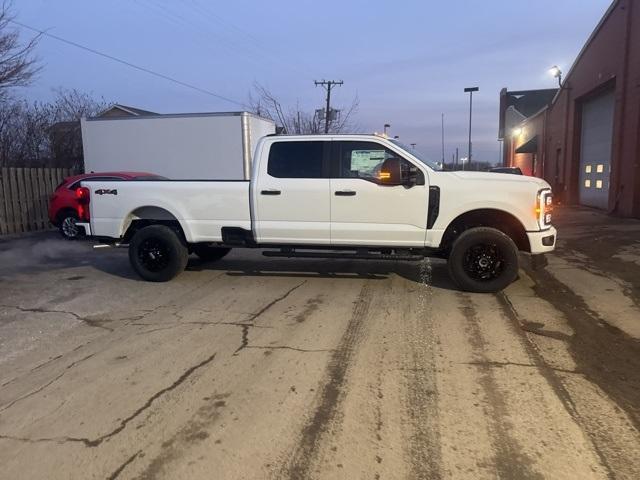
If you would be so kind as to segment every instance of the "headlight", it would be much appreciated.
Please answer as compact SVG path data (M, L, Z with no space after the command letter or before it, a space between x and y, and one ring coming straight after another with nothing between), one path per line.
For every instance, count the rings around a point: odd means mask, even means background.
M538 192L536 200L536 206L535 210L537 217L538 223L541 229L546 229L551 225L553 204L552 193L551 189L543 189Z

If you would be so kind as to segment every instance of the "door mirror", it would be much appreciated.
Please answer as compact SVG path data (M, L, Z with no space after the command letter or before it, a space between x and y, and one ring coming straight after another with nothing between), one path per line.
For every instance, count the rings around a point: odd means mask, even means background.
M404 184L402 176L401 159L393 157L392 158L388 158L383 162L377 175L379 183L382 185L391 186L403 185Z
M377 178L379 184L387 186L396 186L401 185L410 188L419 184L424 184L424 181L420 182L420 178L423 178L421 172L414 166L408 162L399 158L393 157L385 160L382 164L378 173Z

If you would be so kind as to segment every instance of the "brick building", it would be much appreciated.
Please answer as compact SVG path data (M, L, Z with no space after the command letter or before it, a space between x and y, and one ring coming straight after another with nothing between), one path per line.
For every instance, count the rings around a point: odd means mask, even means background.
M500 133L505 142L504 165L529 165L523 171L546 179L565 202L600 208L616 215L640 218L640 0L614 0L585 44L563 81L562 86L547 105L512 126L510 132L506 128ZM501 125L505 124L504 113L501 108Z

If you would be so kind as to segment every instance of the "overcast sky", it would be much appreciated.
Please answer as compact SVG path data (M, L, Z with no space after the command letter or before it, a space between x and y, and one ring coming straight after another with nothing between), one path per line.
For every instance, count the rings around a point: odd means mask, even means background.
M381 131L384 123L392 124L391 132L406 143L415 142L423 153L436 160L441 158L440 114L445 113L445 152L448 161L458 145L462 157L467 151L468 95L462 92L467 85L481 88L474 96L473 139L475 160L498 160L497 124L499 92L502 87L513 89L552 88L555 84L547 69L556 63L566 72L611 0L519 0L377 1L324 0L254 1L159 0L13 0L14 10L21 22L244 103L254 82L262 83L289 105L298 101L308 110L322 107L325 91L314 86L313 80L340 79L346 83L335 90L335 106L348 105L356 94L361 105L355 121L363 132ZM36 50L44 68L35 84L21 92L30 99L51 99L52 89L60 86L79 89L112 101L162 113L239 110L239 106L171 83L45 37Z

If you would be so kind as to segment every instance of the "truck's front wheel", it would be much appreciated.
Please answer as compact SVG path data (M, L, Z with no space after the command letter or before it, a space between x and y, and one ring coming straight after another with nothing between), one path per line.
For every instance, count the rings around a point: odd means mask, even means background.
M136 232L129 245L129 256L130 262L135 271L145 280L157 282L164 282L172 279L184 270L187 264L188 256L188 248L174 230L164 225L152 225L143 228Z
M505 288L517 278L518 270L518 250L512 239L497 229L486 227L476 227L465 231L454 241L448 261L448 269L452 278L460 288L466 291L484 293L497 292Z

